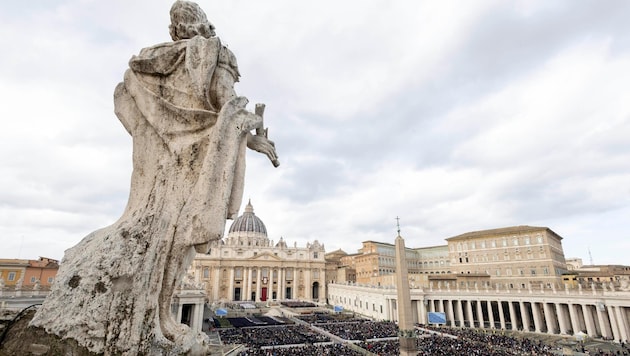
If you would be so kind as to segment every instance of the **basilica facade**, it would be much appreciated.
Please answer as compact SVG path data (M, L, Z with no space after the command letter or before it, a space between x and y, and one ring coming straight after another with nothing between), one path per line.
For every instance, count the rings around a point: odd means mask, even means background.
M254 210L250 200L245 208L244 213L233 221L226 238L214 242L208 254L197 254L188 272L198 284L203 285L210 302L221 301L248 301L259 302L296 299L317 302L325 302L325 254L324 245L315 240L304 247L289 246L282 237L276 243L268 237L264 222L254 214Z

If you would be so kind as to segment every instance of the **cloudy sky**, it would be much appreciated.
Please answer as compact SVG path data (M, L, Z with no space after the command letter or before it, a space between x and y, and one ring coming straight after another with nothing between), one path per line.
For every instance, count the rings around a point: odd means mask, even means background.
M565 257L579 257L597 264L630 264L630 1L311 1L211 1L199 2L217 28L217 35L237 56L242 79L235 89L253 103L266 102L265 122L278 149L281 165L277 170L262 155L249 151L245 192L275 242L281 237L300 246L318 239L328 250L356 251L366 239L394 243L397 215L408 248L445 244L445 238L472 231L516 225L547 226L563 237ZM3 1L0 5L0 148L0 258L60 257L89 232L117 221L127 202L131 170L131 139L113 112L113 91L126 69L129 58L142 48L168 40L168 14L172 0Z

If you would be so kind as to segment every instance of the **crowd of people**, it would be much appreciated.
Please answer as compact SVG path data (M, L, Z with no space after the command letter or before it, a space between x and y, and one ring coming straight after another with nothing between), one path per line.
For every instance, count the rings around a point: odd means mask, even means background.
M327 342L331 341L328 337L316 331L305 325L290 325L288 326L252 327L234 328L222 328L218 330L221 341L225 344L243 344L250 348L258 348L270 346L292 345L301 344L313 344Z
M280 304L286 307L291 308L309 308L316 307L316 305L310 302L300 301L282 301Z
M398 327L395 323L387 321L378 321L380 322L365 320L362 321L348 322L315 324L316 326L325 330L345 340L363 340L387 338L396 337L398 333Z
M329 323L348 322L364 321L368 319L363 318L355 317L349 314L333 314L322 312L316 312L312 314L302 315L296 316L296 318L311 324Z
M246 344L246 350L241 352L239 356L329 355L348 356L361 355L355 348L359 347L380 356L399 355L398 327L395 323L387 321L374 321L356 318L351 315L342 315L317 313L297 317L310 325L299 324L261 327L224 328L218 330L223 344ZM492 330L446 327L438 327L417 324L415 337L417 356L444 355L522 356L527 355L548 356L557 355L561 346L548 344L539 339L528 338L523 335L510 334L497 330ZM630 349L623 347L619 351L599 350L586 350L579 344L574 351L583 352L588 351L590 355L605 356L615 356L630 355ZM346 341L340 344L326 336L332 334Z
M279 348L255 349L251 349L240 352L237 356L310 356L317 355L346 356L361 356L363 353L353 350L349 345L336 343L336 344L331 343L329 344L309 345L303 346L298 346Z

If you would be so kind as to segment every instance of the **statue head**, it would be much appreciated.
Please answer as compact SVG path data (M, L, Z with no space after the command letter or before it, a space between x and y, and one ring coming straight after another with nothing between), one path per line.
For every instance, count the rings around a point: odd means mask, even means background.
M208 20L203 10L195 2L178 0L171 6L170 13L171 23L169 26L169 31L172 39L175 41L192 38L198 35L208 38L215 36L214 26Z

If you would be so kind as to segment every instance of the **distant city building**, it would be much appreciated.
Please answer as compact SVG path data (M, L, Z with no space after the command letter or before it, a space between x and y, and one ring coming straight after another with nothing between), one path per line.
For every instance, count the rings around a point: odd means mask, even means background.
M0 277L4 281L4 285L8 287L28 289L39 288L48 290L53 283L59 267L59 261L57 260L45 257L41 257L37 260L21 259L0 259Z
M283 237L275 244L268 237L265 225L254 213L253 205L249 201L243 214L234 220L225 239L213 242L211 249L207 254L197 254L189 270L197 283L204 283L207 297L213 301L249 301L262 302L270 300L296 299L320 302L325 302L326 265L324 245L315 240L304 247L288 246Z
M589 287L593 284L599 287L603 284L616 283L628 283L630 280L630 266L622 265L584 265L580 264L573 264L569 271L562 276L564 283L573 286L580 285L583 287Z

